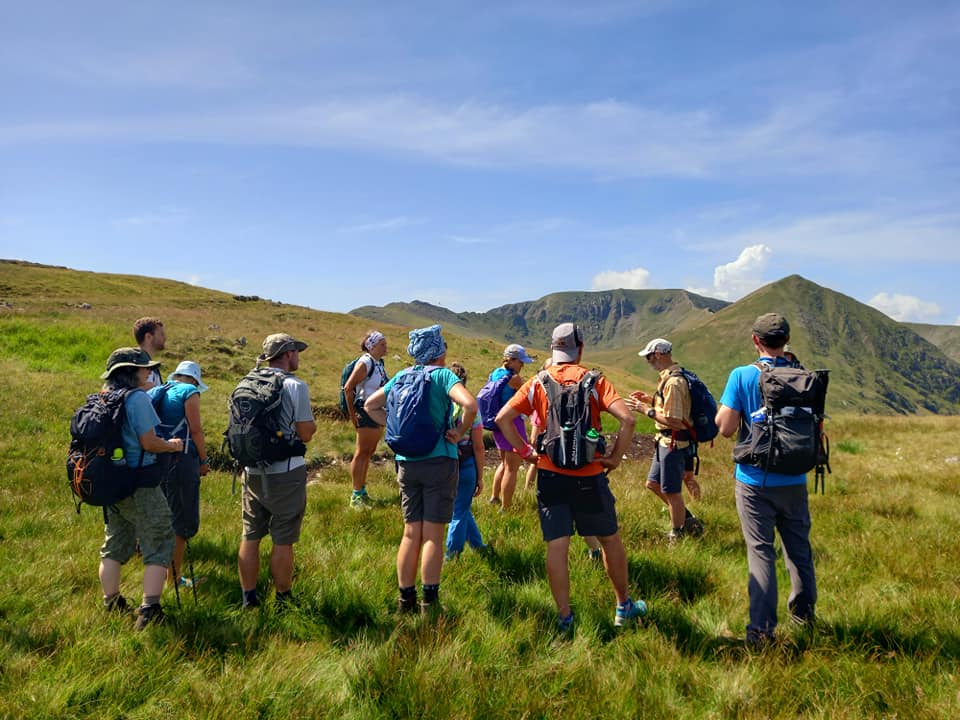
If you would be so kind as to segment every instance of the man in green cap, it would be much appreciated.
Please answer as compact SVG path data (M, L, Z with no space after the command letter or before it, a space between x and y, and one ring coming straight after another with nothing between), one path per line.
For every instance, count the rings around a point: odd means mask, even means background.
M305 510L307 470L304 455L304 445L311 440L316 430L310 402L308 386L294 374L299 367L299 353L307 348L306 344L285 333L271 334L263 342L263 351L256 363L267 363L269 372L279 374L283 380L281 400L280 423L283 434L300 453L269 463L262 467L246 467L242 498L243 533L238 555L238 567L244 607L255 607L259 605L256 587L260 564L259 548L261 539L269 533L273 544L270 559L270 568L275 587L277 605L281 607L292 602L292 583L294 559L293 545L298 541Z

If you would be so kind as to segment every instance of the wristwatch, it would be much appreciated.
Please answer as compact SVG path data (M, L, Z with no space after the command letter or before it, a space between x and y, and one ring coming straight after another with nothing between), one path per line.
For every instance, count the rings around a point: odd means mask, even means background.
M654 418L656 413L654 409L655 408L650 408L646 413L648 417L652 419Z

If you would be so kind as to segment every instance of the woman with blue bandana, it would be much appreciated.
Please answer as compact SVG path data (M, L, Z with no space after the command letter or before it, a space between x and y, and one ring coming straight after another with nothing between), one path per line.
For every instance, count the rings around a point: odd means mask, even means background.
M446 430L429 453L418 458L396 454L404 529L397 556L397 570L399 590L398 611L402 613L413 612L417 607L416 575L419 567L423 593L419 606L421 614L432 615L440 610L438 597L441 572L444 556L444 528L451 521L458 484L458 443L471 428L477 412L476 400L446 365L447 346L442 336L440 324L410 331L410 341L407 350L417 365L397 374L365 401L365 411L377 422L386 425L387 400L398 379L410 371L428 368L430 375L428 402L431 416L436 426L446 425ZM452 401L462 407L462 423L455 427L451 427Z

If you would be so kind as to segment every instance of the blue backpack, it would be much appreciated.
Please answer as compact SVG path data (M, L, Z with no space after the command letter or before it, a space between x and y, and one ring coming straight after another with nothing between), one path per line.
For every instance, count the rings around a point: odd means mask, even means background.
M700 443L709 442L715 439L719 432L715 419L718 407L715 400L703 382L692 372L681 367L678 371L674 371L671 375L683 377L688 384L691 401L691 414L692 424L686 428L687 437L681 435L677 438L683 440L689 439L692 443ZM662 397L663 383L657 391Z
M476 397L479 417L485 430L498 430L495 419L503 405L502 398L504 388L514 376L510 373L501 376L496 380L490 380L481 388Z
M386 408L386 424L385 439L388 445L396 454L411 458L427 456L435 447L450 425L452 406L449 400L445 422L439 428L435 423L430 412L430 386L432 372L440 368L436 366L415 366L404 371L398 375L387 397Z

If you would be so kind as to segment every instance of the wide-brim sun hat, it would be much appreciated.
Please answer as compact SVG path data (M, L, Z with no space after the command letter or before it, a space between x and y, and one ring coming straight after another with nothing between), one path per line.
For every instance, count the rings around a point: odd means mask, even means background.
M113 351L107 359L105 372L101 374L100 378L106 380L115 370L125 367L143 367L152 368L160 365L159 361L151 360L150 356L142 349L133 347L123 347Z
M259 361L268 361L285 352L293 350L302 351L307 349L308 345L301 341L294 339L291 335L284 333L277 333L266 336L262 346L263 351L259 357Z

